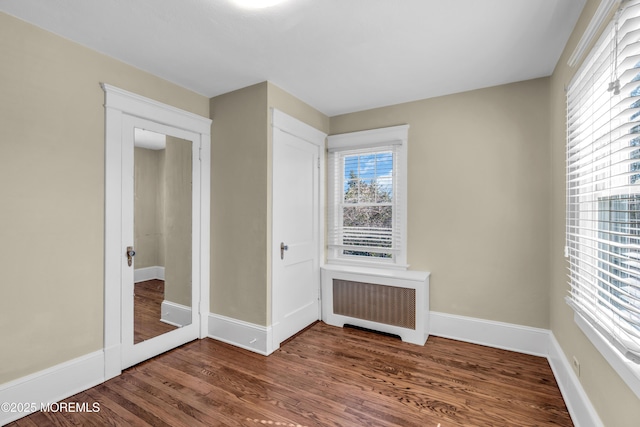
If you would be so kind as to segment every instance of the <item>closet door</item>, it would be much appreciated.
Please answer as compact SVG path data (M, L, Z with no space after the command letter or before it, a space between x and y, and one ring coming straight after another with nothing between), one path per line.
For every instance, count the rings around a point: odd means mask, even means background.
M208 336L210 241L210 140L211 120L104 83L102 87L105 93L105 146L104 325L104 364L105 380L117 376L126 368L189 341Z
M323 244L322 237L322 202L323 196L321 159L324 153L325 134L277 110L273 110L273 193L272 266L272 325L273 333L272 348L276 349L285 340L320 319L320 267Z
M123 259L121 279L122 295L122 367L125 368L197 338L199 329L198 304L199 299L200 221L200 168L198 135L128 115L123 121L122 204L122 245Z

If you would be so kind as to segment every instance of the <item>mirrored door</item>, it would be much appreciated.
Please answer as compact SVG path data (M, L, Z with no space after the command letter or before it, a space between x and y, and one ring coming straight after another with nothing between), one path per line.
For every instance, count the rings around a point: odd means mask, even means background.
M193 255L198 249L197 228L198 194L193 188L199 177L197 139L188 133L136 118L131 118L131 127L127 129L129 136L123 139L123 242L132 242L124 248L126 260L122 278L123 294L123 361L129 366L198 337L197 317L194 309L198 302L197 286L194 282L198 256Z
M137 128L134 134L134 255L134 345L191 323L192 304L191 300L192 282L191 271L192 251L192 141Z

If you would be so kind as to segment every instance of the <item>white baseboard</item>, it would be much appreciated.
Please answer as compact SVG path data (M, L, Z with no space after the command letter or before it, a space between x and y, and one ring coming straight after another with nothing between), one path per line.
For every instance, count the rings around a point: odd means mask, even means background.
M168 324L178 327L181 327L192 323L192 309L187 306L166 300L161 303L161 321Z
M431 311L430 316L430 335L458 340L537 356L547 357L549 344L550 330L522 326L518 325L436 312Z
M165 268L162 266L153 266L149 267L141 268L134 270L134 283L137 283L149 280L155 280L153 279L164 280L165 278Z
M556 339L554 335L550 331L550 342L548 360L553 372L575 426L578 427L602 427L604 426L582 387L578 378Z
M565 355L554 336L550 330L536 328L436 312L430 312L430 335L438 336L537 356L547 357L575 427L604 427Z
M430 312L430 334L477 344L545 357L549 362L573 421L576 427L602 427L603 425L565 355L552 333L548 330L441 313ZM19 403L33 402L38 405L57 402L101 383L105 381L105 352L100 350L10 382L0 385L0 402ZM273 352L271 327L262 326L211 313L208 318L208 336L212 338L265 356ZM0 426L27 415L28 412L18 413L4 412L0 411Z
M269 355L275 350L272 346L272 328L255 324L211 313L209 315L209 337L238 347L264 355Z
M40 406L60 401L104 382L104 352L100 350L63 363L41 371L4 384L0 385L0 403L14 403L28 406L35 405L35 410L40 410ZM29 409L24 412L14 412L0 411L0 425L4 425L29 414L33 410ZM20 409L19 405L12 409Z

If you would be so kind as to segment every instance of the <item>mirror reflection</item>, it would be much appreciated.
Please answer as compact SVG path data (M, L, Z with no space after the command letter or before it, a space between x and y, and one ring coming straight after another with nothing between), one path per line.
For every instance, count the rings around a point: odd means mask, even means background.
M134 260L134 345L191 323L192 281L192 142L140 129L135 129L134 170L134 246L136 253Z

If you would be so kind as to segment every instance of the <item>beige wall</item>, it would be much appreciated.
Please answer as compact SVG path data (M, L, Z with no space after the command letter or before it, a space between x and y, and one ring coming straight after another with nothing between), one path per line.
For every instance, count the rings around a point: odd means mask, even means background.
M632 426L640 419L640 403L575 325L564 299L567 289L564 256L564 167L565 111L564 88L575 71L564 65L599 3L590 0L551 79L541 79L329 118L267 82L210 100L0 13L0 187L2 197L0 231L0 335L3 341L0 369L0 384L103 348L104 95L98 82L105 82L201 115L212 117L212 268L211 312L262 325L269 323L270 247L270 157L269 107L276 107L323 131L333 134L407 123L411 125L409 137L409 261L412 268L432 271L432 310L543 328L550 327L569 359L575 355L581 361L581 382L606 426Z
M214 313L260 325L266 325L267 313L267 182L267 134L268 130L267 103L267 83L262 83L210 99L210 110L213 121L212 130L211 197L212 201L211 218L211 292L210 311Z
M134 158L134 184L135 188L134 219L134 247L136 252L135 259L135 268L138 269L155 266L164 266L164 192L162 184L164 180L164 150L157 150L139 147L135 147Z
M151 149L136 147L134 157L135 169L134 246L136 251L135 262L136 269L154 266L165 267L165 289L164 299L169 301L191 307L192 268L192 142L167 136L165 149Z
M277 108L318 129L327 132L329 119L314 109L271 83L265 82L213 98L210 104L212 123L212 247L211 260L212 270L211 309L213 313L265 326L270 323L271 243L271 148L272 144L270 127L271 113L270 108Z
M564 88L568 85L579 66L571 68L566 64L600 2L596 0L588 0L582 15L570 39L551 79L551 100L550 104L551 120L552 200L552 237L550 249L551 267L550 317L552 331L569 361L575 356L580 362L580 380L592 403L599 414L605 426L628 427L637 426L640 421L640 401L604 359L576 325L573 319L573 310L563 301L568 292L567 275L567 266L563 253L565 242L565 211L566 207L565 188L566 99Z
M0 148L0 218L0 336L2 340L0 384L101 349L103 344L104 153L104 94L98 83L104 82L206 117L209 113L208 99L144 72L51 34L7 15L0 13Z
M164 200L164 210L165 264L165 300L186 306L191 307L192 297L192 157L192 142L173 137L167 136L166 141L163 184Z
M410 124L408 148L408 261L411 269L431 271L431 309L435 311L542 328L548 328L548 262L550 185L547 106L549 79L529 81L365 111L331 118L331 134L404 124Z

